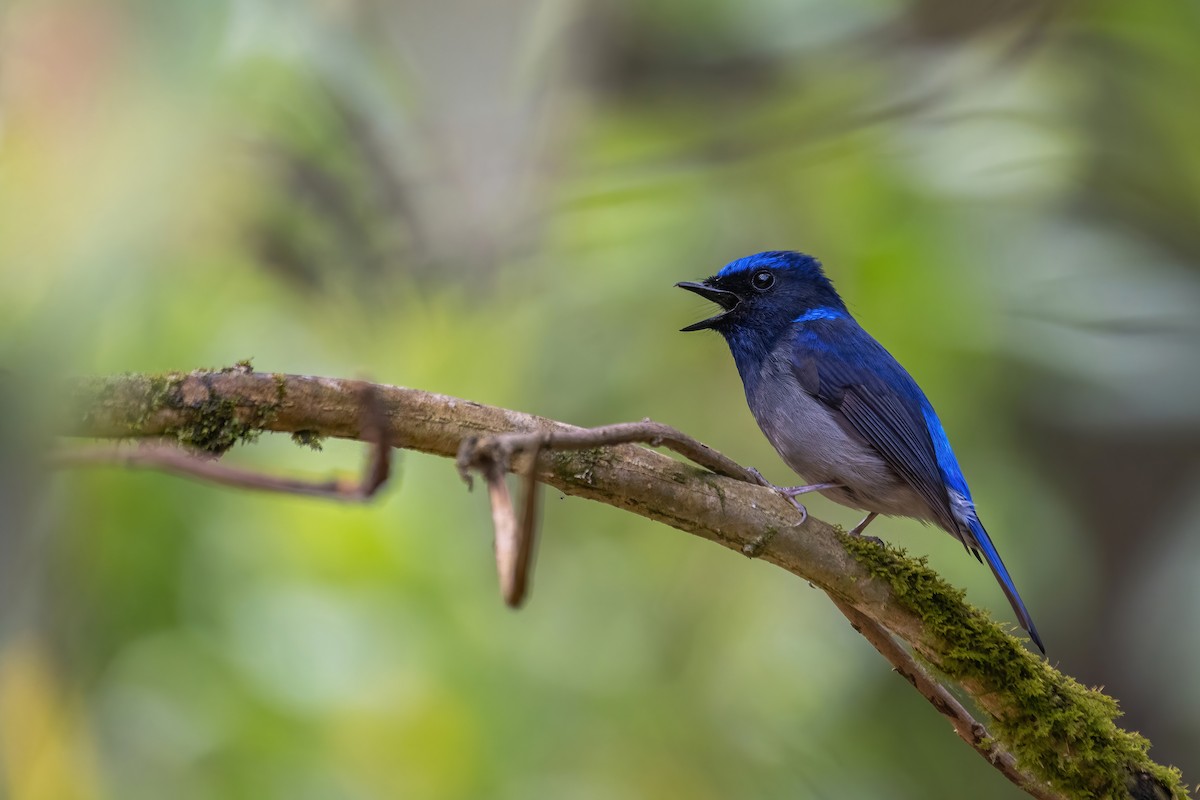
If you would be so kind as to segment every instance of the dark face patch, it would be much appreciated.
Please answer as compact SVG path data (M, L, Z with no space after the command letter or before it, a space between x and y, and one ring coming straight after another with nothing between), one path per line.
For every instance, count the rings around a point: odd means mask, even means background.
M713 329L728 335L733 330L750 328L765 332L769 330L782 331L805 314L824 311L831 315L844 312L844 306L817 263L809 257L791 253L764 253L738 260L702 282L682 282L676 285L721 305L722 312L682 329L686 331Z

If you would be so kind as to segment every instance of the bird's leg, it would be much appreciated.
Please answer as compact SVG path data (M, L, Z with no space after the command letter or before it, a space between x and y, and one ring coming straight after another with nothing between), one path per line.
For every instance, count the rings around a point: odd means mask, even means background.
M871 512L852 529L849 531L849 535L856 536L861 535L862 531L876 518L877 514L876 512Z
M765 487L774 491L794 505L801 512L801 519L798 525L806 521L808 513L806 507L796 499L799 495L815 491L836 488L841 484L831 482L791 487L783 487L773 484L762 475L757 469L751 467L747 470Z
M864 529L878 516L877 512L869 512L865 518L861 521L852 529L847 534L851 536L861 536ZM872 536L863 538L880 546L884 546L882 540L877 537Z

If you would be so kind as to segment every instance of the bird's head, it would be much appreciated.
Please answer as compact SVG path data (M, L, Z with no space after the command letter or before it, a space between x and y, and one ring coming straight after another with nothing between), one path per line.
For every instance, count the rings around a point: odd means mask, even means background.
M729 263L715 275L700 282L679 282L677 286L693 292L720 305L723 312L681 329L687 331L714 329L728 338L751 332L768 336L784 332L801 317L830 318L846 314L846 307L814 257L792 251L770 251L748 256Z

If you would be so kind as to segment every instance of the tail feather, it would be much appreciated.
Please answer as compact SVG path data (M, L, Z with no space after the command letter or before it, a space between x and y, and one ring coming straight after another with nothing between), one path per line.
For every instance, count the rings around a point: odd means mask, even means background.
M1017 591L1014 583L990 538L980 522L972 516L968 523L972 536L1011 605L1022 627L1044 655L1045 648L1031 617Z

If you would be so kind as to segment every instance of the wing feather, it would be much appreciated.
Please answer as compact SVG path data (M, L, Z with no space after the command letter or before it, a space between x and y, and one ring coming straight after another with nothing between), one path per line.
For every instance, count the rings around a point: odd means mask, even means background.
M926 423L924 408L928 402L914 380L886 350L849 317L807 323L797 333L792 359L793 373L803 388L835 412L844 429L873 448L895 472L927 502L935 517L944 528L960 538L959 527L953 516L945 481L938 464L937 453Z

